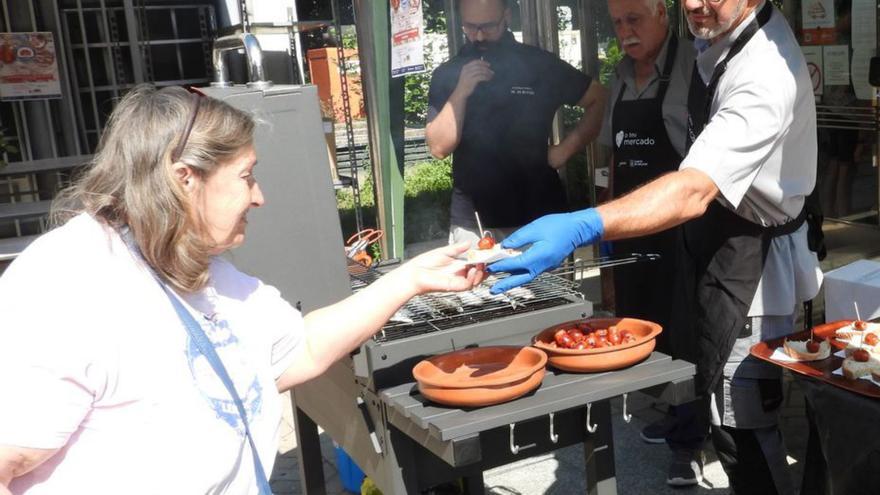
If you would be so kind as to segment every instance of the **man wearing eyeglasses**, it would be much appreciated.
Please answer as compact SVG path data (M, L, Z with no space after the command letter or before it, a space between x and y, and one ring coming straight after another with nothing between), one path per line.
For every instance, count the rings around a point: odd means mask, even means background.
M609 197L619 197L664 174L677 170L685 153L686 141L688 88L692 73L695 55L692 43L680 40L670 31L666 5L663 0L608 0L608 9L618 42L626 55L615 68L611 86L611 92L598 142L612 150L609 180ZM658 340L658 349L667 353L673 350L670 345L675 329L668 326L673 300L668 281L673 280L677 227L647 236L613 242L614 253L657 253L662 257L656 262L617 267L613 271L615 311L617 315L655 321L666 329ZM696 485L701 479L700 464L691 465L689 460L671 464L667 481L671 485ZM665 443L666 435L674 425L673 415L642 429L642 438L648 443Z
M512 273L490 289L495 293L510 289L559 264L574 248L598 241L634 238L682 225L677 250L676 278L669 285L676 297L671 319L673 331L692 334L684 356L698 365L694 388L702 400L676 410L698 443L707 429L735 494L794 494L777 417L783 400L781 368L750 357L749 348L758 342L793 333L797 305L817 295L822 278L816 254L810 250L806 231L812 227L803 207L814 186L816 175L816 112L810 76L798 43L783 15L767 0L684 0L688 26L696 38L697 57L688 95L688 151L677 171L668 173L614 201L582 211L545 216L514 233L501 244L508 249L532 245L523 255L491 264L488 271Z
M468 42L455 57L438 67L433 74L430 89L426 140L432 155L441 159L453 153L453 190L451 202L450 241L470 240L474 242L482 236L477 227L474 212L478 213L482 224L500 239L517 227L548 213L567 211L566 197L558 171L574 153L580 150L599 133L606 92L600 84L549 52L517 42L508 29L511 13L507 0L462 0L459 4L463 30ZM580 105L586 112L579 123L558 145L549 145L553 116L563 104Z

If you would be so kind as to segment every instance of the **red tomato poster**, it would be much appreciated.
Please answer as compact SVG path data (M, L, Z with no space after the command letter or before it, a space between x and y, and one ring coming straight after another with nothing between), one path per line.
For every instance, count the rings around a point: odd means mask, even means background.
M57 58L52 32L32 32L30 33L0 33L0 101L59 98L61 94Z

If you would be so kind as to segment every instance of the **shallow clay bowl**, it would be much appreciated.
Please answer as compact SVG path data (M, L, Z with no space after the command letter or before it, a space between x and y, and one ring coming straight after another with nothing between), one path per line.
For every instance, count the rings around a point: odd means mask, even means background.
M663 330L660 325L649 321L630 318L595 318L570 321L545 329L533 338L533 345L548 353L548 362L558 369L574 372L599 372L620 369L634 364L648 357L655 347L655 337ZM609 347L581 350L552 347L550 343L554 341L554 334L558 329L571 327L580 323L585 323L592 329L607 328L612 325L616 325L618 329L630 331L636 338L634 342Z
M431 357L416 364L413 369L413 374L422 395L432 401L446 405L472 407L501 403L522 396L540 385L544 375L547 356L543 351L532 347L498 346L471 348Z

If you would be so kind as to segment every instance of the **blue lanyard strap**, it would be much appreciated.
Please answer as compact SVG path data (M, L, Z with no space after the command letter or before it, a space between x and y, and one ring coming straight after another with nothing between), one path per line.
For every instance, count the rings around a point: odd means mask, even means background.
M172 304L178 316L185 327L189 336L209 362L212 368L228 390L233 399L244 426L247 439L251 448L259 491L259 495L272 495L271 490L248 425L248 419L241 400L225 368L212 343L208 338L201 327L168 287L156 277Z
M271 490L249 427L247 415L242 402L213 344L208 338L204 331L174 293L167 286L144 259L128 227L119 231L120 235L128 247L136 256L142 260L167 296L184 326L190 338L209 362L213 370L223 383L233 400L244 425L245 432L253 457L257 483L259 490L259 495L273 495Z

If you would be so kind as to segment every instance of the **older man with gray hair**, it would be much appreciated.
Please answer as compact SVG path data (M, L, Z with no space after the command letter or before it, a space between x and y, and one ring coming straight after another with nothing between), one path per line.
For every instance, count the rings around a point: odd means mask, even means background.
M688 89L695 57L693 45L686 41L680 43L675 34L670 32L667 9L664 0L608 0L608 8L618 42L626 55L615 69L609 101L598 141L612 150L609 180L609 190L612 197L621 196L663 174L677 170L685 152L686 142ZM615 311L618 315L646 319L660 323L666 331L658 345L660 350L676 354L674 344L675 330L669 326L673 292L667 289L674 276L675 238L679 231L678 227L643 237L616 241L613 246L615 253L658 253L661 259L652 263L614 268ZM682 461L672 463L667 480L671 485L697 484L701 477L701 466L682 456ZM676 426L674 413L642 430L642 439L650 443L665 443L667 434ZM669 446L678 447L673 438Z

